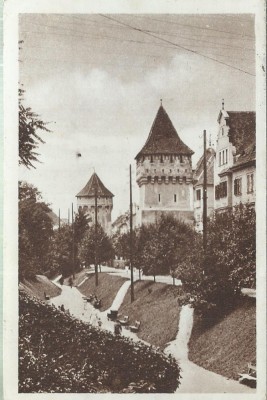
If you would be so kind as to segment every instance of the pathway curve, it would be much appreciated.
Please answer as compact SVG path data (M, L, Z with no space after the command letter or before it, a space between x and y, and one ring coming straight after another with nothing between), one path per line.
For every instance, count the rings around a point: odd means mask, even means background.
M240 384L236 381L228 379L222 376L198 366L188 360L188 345L190 338L193 325L193 309L188 304L181 309L177 336L175 340L169 343L165 350L167 354L171 353L177 360L182 370L182 376L181 383L176 392L181 393L256 393L256 390ZM107 320L107 312L111 309L118 310L123 300L130 285L130 281L126 281L122 285L117 294L109 310L101 312L93 307L91 303L85 302L81 292L75 287L71 288L65 285L61 286L62 291L60 295L51 299L49 304L53 304L57 307L63 304L66 310L67 308L73 316L83 321L99 327L100 322L101 328L114 333L114 322ZM151 345L138 338L136 334L122 327L123 335L136 341L140 341L149 345Z
M177 359L182 370L181 373L182 377L180 386L177 388L176 393L256 393L255 389L252 389L246 386L242 385L238 381L231 380L201 367L188 360L188 345L190 338L193 325L193 309L188 305L182 307L180 314L179 327L176 339L173 341L166 347L165 352L170 353Z

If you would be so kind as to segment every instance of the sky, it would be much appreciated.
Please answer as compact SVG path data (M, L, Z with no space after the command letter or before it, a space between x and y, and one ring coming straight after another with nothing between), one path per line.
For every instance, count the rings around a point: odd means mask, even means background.
M112 220L129 208L129 164L133 169L133 201L139 203L139 193L135 178L135 157L145 143L160 104L160 99L180 137L194 152L193 166L203 152L202 133L205 128L212 145L216 146L217 120L223 98L226 111L255 111L255 50L254 19L252 15L237 15L121 14L21 14L19 20L19 38L23 40L19 54L19 84L25 90L24 104L32 108L48 125L51 133L40 133L46 144L39 145L40 161L34 170L19 166L19 178L35 185L57 215L60 207L61 216L66 219L72 202L76 211L76 195L85 185L95 170L105 186L114 194Z

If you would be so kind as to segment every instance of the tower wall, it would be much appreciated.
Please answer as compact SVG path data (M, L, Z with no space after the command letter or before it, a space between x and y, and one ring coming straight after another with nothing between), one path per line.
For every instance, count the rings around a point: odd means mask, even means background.
M97 214L98 222L102 227L107 234L111 236L111 214L113 207L113 201L111 197L98 197L97 202ZM95 198L90 196L91 197L77 197L77 208L82 210L88 215L89 219L89 226L94 225L95 221Z
M148 223L155 222L162 212L170 212L175 218L191 221L193 218L193 195L192 172L192 167L191 156L177 155L157 155L153 156L144 156L139 159L137 163L137 182L140 188L140 207L141 223Z

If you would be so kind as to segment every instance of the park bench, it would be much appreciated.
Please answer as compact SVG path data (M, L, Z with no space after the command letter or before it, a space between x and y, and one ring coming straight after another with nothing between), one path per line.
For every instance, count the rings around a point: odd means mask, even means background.
M129 320L129 316L124 316L124 318L122 319L117 320L121 323L120 324L124 326L128 324Z
M250 363L248 365L248 369L247 373L245 373L239 374L239 382L248 386L255 388L257 379L256 376L256 366L255 366Z
M116 310L110 310L109 314L108 312L107 315L108 319L114 321L117 319L118 311Z
M135 325L129 326L130 331L133 332L138 332L140 328L141 322L139 321L135 321Z

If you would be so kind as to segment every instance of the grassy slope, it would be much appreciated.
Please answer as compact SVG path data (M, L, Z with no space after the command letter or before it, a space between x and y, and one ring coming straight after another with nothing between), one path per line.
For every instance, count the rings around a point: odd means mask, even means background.
M46 277L42 275L37 275L35 280L25 280L24 282L20 282L20 287L26 291L29 294L38 298L42 300L44 300L44 292L51 297L55 297L59 295L61 293L61 289L59 288L55 285Z
M130 324L134 324L135 320L141 320L141 326L138 335L140 338L156 346L160 346L161 349L165 348L167 343L175 338L177 333L180 308L178 303L177 298L181 289L177 286L173 286L160 283L154 283L150 281L140 281L135 283L134 290L135 299L133 303L130 302L130 288L119 311L121 314L129 316Z
M73 285L76 286L80 284L87 275L87 274L89 271L89 269L84 269L80 271L75 273L75 278L73 280ZM66 277L64 280L64 285L69 285L69 278L71 277Z
M95 294L101 301L102 305L100 309L102 311L106 310L111 306L114 299L118 291L122 285L127 279L117 276L112 276L108 274L104 273L98 273L98 287L95 286L95 275L91 274L87 280L78 288L83 295L88 296L91 294Z
M203 367L210 370L230 378L237 379L239 373L246 371L248 362L255 362L256 354L256 314L255 299L244 298L241 304L234 310L215 325L205 331L196 318L189 346L189 356L190 360Z

